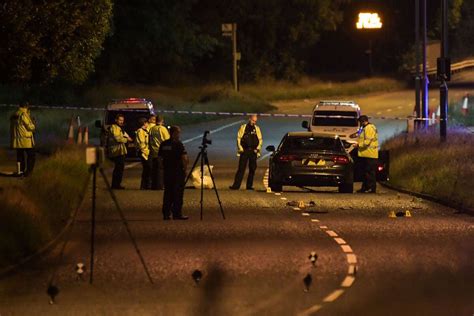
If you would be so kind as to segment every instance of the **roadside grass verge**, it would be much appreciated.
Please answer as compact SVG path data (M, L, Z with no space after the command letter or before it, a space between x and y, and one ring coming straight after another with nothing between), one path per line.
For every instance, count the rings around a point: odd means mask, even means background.
M23 180L17 179L16 184L3 187L4 182L0 180L0 208L0 267L5 267L38 250L58 234L67 222L72 210L76 208L79 202L79 196L88 176L88 170L84 160L83 149L73 148L63 148L44 160L39 161L32 176Z
M439 142L439 134L432 131L398 135L386 141L382 147L390 151L390 182L394 185L414 192L428 194L457 206L474 210L474 180L474 136L459 129L451 128L448 132L448 141L444 143Z

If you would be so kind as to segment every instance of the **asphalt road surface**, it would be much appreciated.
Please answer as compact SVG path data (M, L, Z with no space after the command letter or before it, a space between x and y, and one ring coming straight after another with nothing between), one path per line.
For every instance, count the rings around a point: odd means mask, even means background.
M445 207L379 187L378 194L338 194L336 188L319 188L304 189L287 187L281 195L266 193L263 179L268 163L266 158L259 161L254 191L232 191L227 188L232 181L237 163L235 152L235 138L239 120L231 119L184 128L183 135L192 162L197 153L203 130L214 130L208 151L226 218L222 219L215 194L210 189L204 192L204 221L199 220L200 191L192 188L186 190L184 212L191 217L188 221L163 221L161 213L162 191L139 191L140 165L126 169L124 184L127 190L117 192L118 199L153 281L149 282L138 256L103 184L99 178L94 284L89 285L90 195L86 200L71 233L71 238L62 261L58 261L59 246L47 255L23 267L13 274L0 280L0 315L313 315L474 315L474 218ZM259 121L267 145L277 144L285 132L300 129L300 119L264 119ZM54 305L50 305L46 290L50 277L56 271L55 284L61 289ZM385 138L396 131L396 122L378 122L378 127ZM286 204L293 201L315 202L315 206L297 209ZM84 281L77 278L75 267L78 262L85 263ZM390 212L404 212L408 210L413 217L388 218ZM191 276L195 269L203 273L202 280L196 285ZM302 280L310 273L312 281L307 290ZM308 257L313 250L318 256L314 267Z

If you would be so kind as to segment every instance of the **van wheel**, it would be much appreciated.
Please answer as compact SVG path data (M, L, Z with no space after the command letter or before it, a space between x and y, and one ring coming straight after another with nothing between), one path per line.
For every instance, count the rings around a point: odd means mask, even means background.
M339 185L338 189L339 193L353 193L353 182L349 182L351 183L343 183Z

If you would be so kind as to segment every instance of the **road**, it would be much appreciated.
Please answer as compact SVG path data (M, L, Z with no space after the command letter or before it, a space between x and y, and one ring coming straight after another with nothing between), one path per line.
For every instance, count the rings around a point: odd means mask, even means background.
M154 283L150 284L125 229L101 181L99 191L95 271L93 286L85 280L77 280L75 266L79 261L86 264L85 278L89 276L90 196L86 202L75 225L63 261L58 263L59 247L44 257L22 268L18 272L0 280L0 315L7 315L329 315L474 315L474 218L439 205L380 187L377 194L338 194L336 188L323 188L311 191L297 188L286 188L282 194L266 193L262 180L267 167L267 158L259 161L254 191L229 191L237 162L234 151L236 131L240 120L236 118L189 127L182 132L186 145L192 161L197 152L203 130L215 130L208 151L226 216L223 221L214 193L206 190L204 204L204 221L199 221L199 190L186 189L184 213L190 216L190 221L161 221L162 191L139 191L140 166L127 169L124 184L127 190L118 192L118 198ZM277 144L286 131L299 129L300 119L264 118L259 121L265 140L265 145ZM57 268L56 283L60 289L56 304L50 306L45 291L50 277ZM314 201L316 206L298 210L286 205L290 201ZM385 138L395 131L390 122L380 121L379 127ZM412 217L388 218L389 211L411 211ZM205 275L197 286L190 275L198 268ZM306 293L303 280L308 273L312 275L312 284ZM313 267L308 256L313 250L319 257Z

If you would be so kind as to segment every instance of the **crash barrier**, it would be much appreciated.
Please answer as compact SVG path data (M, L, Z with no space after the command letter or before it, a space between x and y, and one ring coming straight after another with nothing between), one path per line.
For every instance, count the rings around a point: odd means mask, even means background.
M474 59L470 59L455 63L451 63L451 74L459 72L467 69L474 68ZM437 75L437 66L432 66L427 68L427 75L431 77L433 77ZM411 74L414 75L416 74L416 71L414 67L411 71Z

